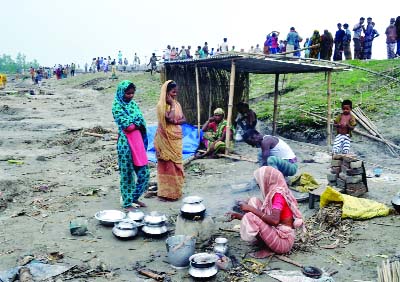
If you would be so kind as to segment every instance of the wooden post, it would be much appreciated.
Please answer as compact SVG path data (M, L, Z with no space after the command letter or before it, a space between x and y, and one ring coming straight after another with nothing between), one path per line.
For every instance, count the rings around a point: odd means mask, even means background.
M328 71L327 90L327 140L328 152L331 151L331 86L332 72L330 71Z
M230 87L228 105L227 125L227 129L231 128L232 121L231 123L232 116L233 100L234 96L235 78L236 65L234 60L232 60L231 68L230 81ZM230 130L226 130L226 136L225 143L226 145L225 154L229 154L229 150L228 149L230 146L231 131Z
M196 63L195 67L196 83L197 101L197 120L198 134L198 138L200 138L200 129L201 131L200 122L200 95L199 80L198 67Z
M274 100L273 117L273 122L272 135L276 135L277 121L278 101L279 90L278 85L279 87L279 74L276 74L275 77L275 83Z

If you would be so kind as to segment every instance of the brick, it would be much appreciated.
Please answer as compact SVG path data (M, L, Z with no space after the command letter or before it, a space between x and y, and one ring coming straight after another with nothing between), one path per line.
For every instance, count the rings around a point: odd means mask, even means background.
M347 167L343 165L341 167L341 172L347 174L347 172L350 168Z
M343 154L334 154L336 155L332 155L332 159L335 160L342 160L344 156Z
M342 160L331 160L331 166L339 166L339 168L342 164Z
M335 174L329 173L331 174L327 174L327 179L329 182L332 181L336 182L337 176L337 174Z
M339 178L337 178L337 185L336 186L341 188L345 188L346 186L346 185L345 181Z
M347 154L348 155L344 155L343 160L344 161L349 162L356 161L358 160L356 156L357 155L353 155Z
M337 175L341 172L341 167L339 166L335 166L331 167L331 173L333 173Z
M360 160L358 161L356 161L350 162L350 168L361 168L363 164L364 163Z
M331 186L337 186L337 181L336 180L334 181L328 181L328 185Z
M346 176L345 180L346 184L354 184L362 182L362 177L361 175L357 175L349 176L346 175Z
M340 174L339 172L339 178L344 181L346 181L347 175L346 174L341 172Z
M362 168L349 169L346 171L347 175L360 175L364 173L364 169L361 167Z

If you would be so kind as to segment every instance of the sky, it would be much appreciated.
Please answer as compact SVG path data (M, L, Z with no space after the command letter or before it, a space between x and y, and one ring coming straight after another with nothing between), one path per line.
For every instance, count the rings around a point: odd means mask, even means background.
M266 35L274 30L280 32L279 39L285 39L290 27L294 26L302 38L310 37L316 28L322 34L324 29L328 29L334 35L337 23L348 23L351 30L361 17L371 17L376 24L375 28L381 35L373 41L372 59L386 59L385 31L391 17L395 18L400 15L400 1L387 0L375 1L367 5L365 1L351 0L322 1L316 2L287 0L283 1L249 0L245 1L235 0L164 0L71 0L65 1L43 0L2 0L0 23L2 30L0 40L0 55L4 54L11 55L14 60L19 52L25 54L29 62L35 59L43 66L52 66L56 64L69 64L73 62L82 66L86 63L90 64L92 57L109 56L116 59L119 50L131 63L136 52L143 62L148 62L152 52L160 56L168 44L178 47L191 45L193 51L207 40L209 47L217 48L224 37L228 38L229 49L234 44L236 50L244 49L246 51L257 44L263 45Z

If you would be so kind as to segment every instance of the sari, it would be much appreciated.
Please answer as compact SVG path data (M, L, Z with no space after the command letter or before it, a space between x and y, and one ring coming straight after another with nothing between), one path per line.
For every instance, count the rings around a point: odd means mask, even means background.
M158 196L172 200L178 200L182 195L182 189L184 182L184 172L182 154L182 137L183 139L182 129L180 125L173 124L166 121L166 112L170 112L171 106L166 103L167 87L168 83L172 81L168 79L162 86L159 100L157 106L158 127L154 139L154 145L156 150L157 164ZM174 99L175 116L177 119L183 117L183 112L180 104Z
M224 119L218 124L214 122L211 122L208 127L208 129L204 132L203 139L203 143L206 147L208 153L210 150L211 144L214 144L214 152L216 153L220 152L224 153L224 152L226 148L226 143L223 141L217 141L218 139L222 137L223 133L225 133L227 128L227 120ZM230 145L228 149L229 151L233 151L234 144L233 140L231 140ZM230 127L232 132L231 137L231 139L234 135L234 130Z
M288 188L284 178L281 172L274 168L266 166L262 166L253 173L261 191L263 200L254 197L249 200L248 204L263 212L265 214L272 214L272 201L276 193L281 194L292 212L294 221L293 224L294 228L298 228L303 225L302 215L299 209L295 198ZM281 254L289 252L293 246L295 239L295 230L287 225L281 224L274 226L269 225L254 214L249 212L244 215L241 221L240 234L242 239L255 244L259 238L275 253Z
M137 104L133 99L129 102L125 102L123 98L125 91L132 82L125 80L119 83L112 107L112 113L115 121L118 127L118 139L117 144L118 158L118 162L120 174L120 188L122 199L122 204L124 208L130 207L144 192L147 189L150 176L150 172L148 168L148 162L146 152L148 141L146 131L146 123L142 114Z

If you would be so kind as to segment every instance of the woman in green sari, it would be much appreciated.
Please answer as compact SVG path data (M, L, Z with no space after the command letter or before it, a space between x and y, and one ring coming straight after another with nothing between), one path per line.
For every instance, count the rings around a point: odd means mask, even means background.
M134 84L129 80L125 80L119 83L115 96L112 108L112 113L115 121L118 127L119 134L117 144L119 170L120 172L120 188L122 199L122 204L124 208L129 209L140 207L145 207L146 205L138 200L141 195L147 190L150 174L148 167L148 161L146 153L147 147L146 123L142 114L137 104L133 99L136 88Z
M224 153L227 147L225 142L226 138L227 120L224 119L225 112L222 108L218 108L214 110L214 115L208 119L202 128L203 133L203 138L202 142L208 150L203 154L197 155L198 158L208 156L214 157L218 153ZM231 130L230 139L228 150L231 151L233 150L233 141L234 131L232 127L229 129Z

